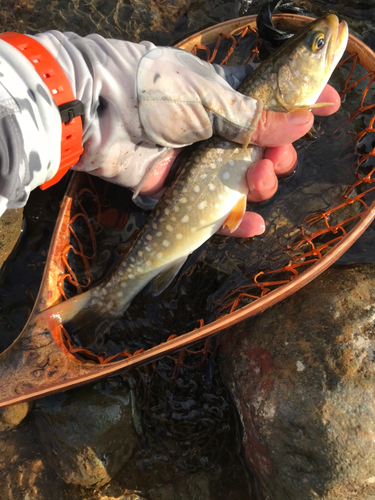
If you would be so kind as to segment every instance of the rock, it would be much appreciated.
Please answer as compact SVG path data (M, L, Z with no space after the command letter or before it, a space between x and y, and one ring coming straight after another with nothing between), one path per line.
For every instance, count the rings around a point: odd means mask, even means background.
M80 498L73 495L68 497L63 491L65 487L63 481L58 478L53 470L49 466L47 461L44 457L45 453L40 443L38 432L35 423L31 417L27 417L22 424L12 430L0 433L0 488L2 500L54 500L65 500L68 498Z
M375 315L375 265L365 265L348 268L332 268L290 298L254 318L228 329L222 339L220 360L223 379L232 393L238 408L244 428L243 446L252 469L256 476L265 499L274 500L347 500L351 499L368 500L375 498L375 332L373 327Z
M37 423L42 441L45 445L50 463L57 473L65 482L77 484L87 487L105 485L130 458L138 445L138 439L132 423L132 409L130 397L128 390L121 386L113 388L104 381L95 385L46 398L37 404Z
M19 425L28 413L30 404L26 402L22 403L8 407L0 411L0 432L9 430Z
M6 260L16 244L19 238L21 232L23 219L23 209L16 209L14 210L6 210L0 218L0 270L5 260Z

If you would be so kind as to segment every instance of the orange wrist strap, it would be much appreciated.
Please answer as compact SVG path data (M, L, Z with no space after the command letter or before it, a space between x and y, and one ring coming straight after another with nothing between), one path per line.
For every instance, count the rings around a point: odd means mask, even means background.
M60 112L62 123L61 152L61 158L58 170L54 177L42 185L40 189L46 189L59 181L71 167L77 163L83 151L82 142L82 116L84 112L83 104L78 100L76 100L68 80L59 64L43 45L38 42L34 39L26 35L10 32L0 34L0 39L2 39L20 51L33 65L37 72L48 88L56 105L58 106Z

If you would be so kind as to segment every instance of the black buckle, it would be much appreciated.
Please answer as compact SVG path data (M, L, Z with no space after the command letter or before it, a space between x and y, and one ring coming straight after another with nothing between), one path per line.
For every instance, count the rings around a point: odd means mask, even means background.
M76 117L84 115L84 107L82 102L78 100L74 100L63 104L58 107L60 114L61 118L61 122L66 123L66 124L72 121Z

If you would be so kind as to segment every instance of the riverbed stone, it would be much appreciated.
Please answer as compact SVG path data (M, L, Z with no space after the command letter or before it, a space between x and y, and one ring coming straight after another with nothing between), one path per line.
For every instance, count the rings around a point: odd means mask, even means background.
M222 338L220 359L222 376L236 403L244 427L243 444L252 470L257 478L259 487L266 500L369 500L375 497L375 266L371 265L331 268L299 292L260 315L229 328Z
M13 249L19 238L21 232L23 219L23 210L21 207L20 209L6 210L0 218L0 269L5 261L8 257Z
M0 432L6 431L11 429L17 426L21 423L28 413L30 407L30 403L26 402L14 405L1 410L0 411Z
M77 484L88 487L105 485L130 458L139 445L138 437L134 429L132 417L132 406L129 391L122 385L111 388L109 383L103 381L94 386L89 386L46 398L37 404L36 419L42 441L45 446L50 463L57 473L65 482Z

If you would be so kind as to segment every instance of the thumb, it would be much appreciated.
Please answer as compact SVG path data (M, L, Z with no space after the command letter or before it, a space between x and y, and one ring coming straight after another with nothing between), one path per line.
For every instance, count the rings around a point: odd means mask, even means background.
M256 144L260 146L271 147L283 146L291 143L297 140L303 136L309 131L313 124L314 120L313 114L309 111L305 110L296 110L288 113L284 113L263 109L257 125L256 129L252 134L249 143Z

